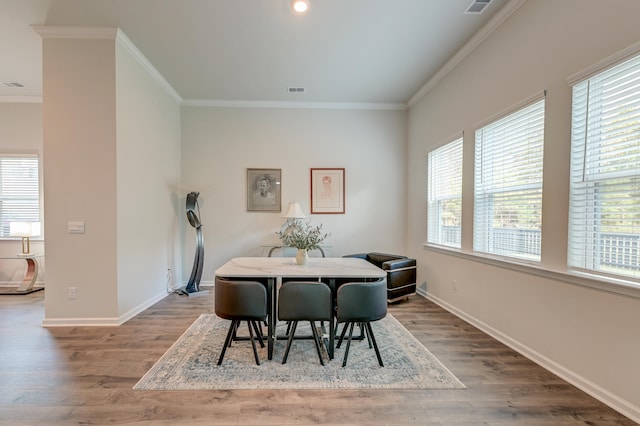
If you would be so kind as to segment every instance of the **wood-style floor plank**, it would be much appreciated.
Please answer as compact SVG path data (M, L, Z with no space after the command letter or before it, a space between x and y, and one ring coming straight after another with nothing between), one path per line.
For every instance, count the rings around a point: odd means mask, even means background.
M135 391L131 388L196 319L202 313L213 313L213 294L195 299L172 294L120 327L41 327L44 311L44 291L23 296L0 296L0 425L117 425L121 424L152 425L408 425L631 425L635 423L525 358L489 336L422 297L414 296L407 301L389 306L389 311L468 387L462 390L239 390L205 391Z

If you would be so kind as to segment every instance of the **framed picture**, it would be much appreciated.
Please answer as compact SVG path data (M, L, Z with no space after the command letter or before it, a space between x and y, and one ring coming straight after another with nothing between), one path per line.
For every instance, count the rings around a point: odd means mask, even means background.
M247 169L247 211L270 212L281 212L281 169Z
M310 172L311 174L311 214L345 214L345 168L311 168Z

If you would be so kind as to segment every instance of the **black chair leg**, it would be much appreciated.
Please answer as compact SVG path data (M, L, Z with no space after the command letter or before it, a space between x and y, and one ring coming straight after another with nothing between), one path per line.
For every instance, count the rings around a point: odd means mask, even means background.
M345 349L345 353L343 361L342 367L345 367L347 363L348 354L350 346L352 340L353 330L355 323L350 323L348 340L347 341L347 345ZM344 334L344 329L343 332Z
M230 346L232 340L235 333L236 326L237 320L232 320L231 324L228 331L221 353L218 360L217 365L221 365L222 362L227 348L228 347Z
M345 323L342 331L339 338L336 348L340 348L341 344L343 340L347 330L350 323Z
M317 352L321 365L325 366L323 359L320 346L320 339L317 332L314 321L310 321L310 323L312 331Z
M252 328L251 321L247 321L247 324L249 332L251 342L254 355L255 359L257 365L260 365L260 362L256 346Z
M365 323L367 336L370 337L370 344L373 343L373 347L374 347L380 367L384 367L382 359L378 348L370 322L366 322L368 323Z
M263 339L263 336L261 328L256 321L250 321L250 322L254 329L256 333L256 335L261 347L263 348L265 347Z
M298 321L291 321L290 325L291 327L290 334L289 332L287 344L284 355L282 360L282 364L285 364L288 357L288 356L293 339L294 334L297 327Z

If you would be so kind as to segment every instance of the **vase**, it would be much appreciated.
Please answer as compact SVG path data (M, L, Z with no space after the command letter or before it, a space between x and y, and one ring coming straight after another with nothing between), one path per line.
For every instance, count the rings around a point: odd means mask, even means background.
M306 249L299 249L297 250L296 259L296 263L299 265L305 265L307 262L309 257Z

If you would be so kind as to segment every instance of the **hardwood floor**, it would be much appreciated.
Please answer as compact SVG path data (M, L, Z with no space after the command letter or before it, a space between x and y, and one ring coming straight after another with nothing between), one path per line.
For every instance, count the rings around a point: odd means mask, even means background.
M130 389L200 314L213 312L213 296L193 298L171 295L120 327L85 327L43 328L44 305L43 292L22 296L0 296L0 425L95 425L118 424L173 425L446 425L630 425L636 424L422 297L414 296L407 302L390 306L389 311L402 323L468 387L463 390L407 390L403 391L353 390L134 391Z

